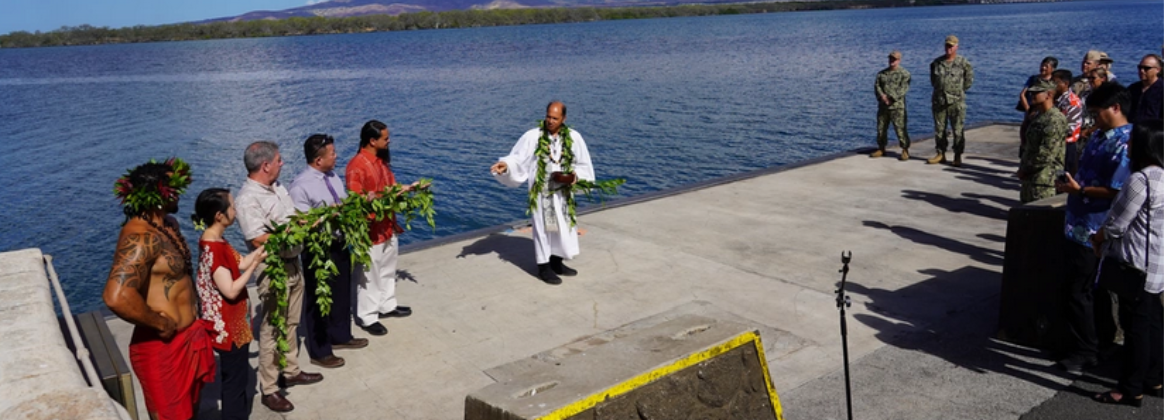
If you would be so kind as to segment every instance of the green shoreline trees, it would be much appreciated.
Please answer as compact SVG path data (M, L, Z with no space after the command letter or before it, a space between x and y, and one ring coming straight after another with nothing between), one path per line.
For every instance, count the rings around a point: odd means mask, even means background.
M62 28L48 32L19 31L0 36L0 48L15 48L133 43L332 34L434 29L483 27L671 17L702 16L797 11L895 7L975 3L979 0L826 0L816 1L682 5L649 7L590 8L540 8L444 11L407 13L398 15L374 15L351 17L296 17L278 20L260 20L229 22L187 23L153 26L136 26L116 29L86 25Z

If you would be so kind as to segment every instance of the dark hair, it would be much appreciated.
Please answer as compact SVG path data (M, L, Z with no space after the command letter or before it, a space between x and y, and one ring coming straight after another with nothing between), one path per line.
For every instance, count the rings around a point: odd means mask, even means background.
M360 142L359 147L362 148L367 146L371 140L380 138L382 134L383 130L387 129L386 124L377 120L371 120L366 122L361 129L360 136Z
M1140 60L1142 61L1144 57L1145 58L1149 58L1150 57L1154 59L1156 63L1157 69L1164 70L1164 59L1162 59L1160 55L1154 54L1147 54Z
M1094 89L1087 99L1087 108L1105 109L1118 104L1120 107L1120 112L1125 115L1130 105L1130 98L1126 89L1120 83L1108 81Z
M230 205L229 198L229 190L221 188L209 188L200 193L195 203L195 213L191 215L191 219L196 225L201 224L207 227L212 226L218 213L226 213Z
M1134 124L1128 145L1128 152L1132 171L1139 171L1147 167L1155 165L1164 167L1164 121L1157 119Z
M326 134L314 134L307 138L304 144L304 151L306 160L309 165L317 158L327 146L334 143L334 138Z
M1045 57L1041 62L1041 65L1050 63L1052 67L1053 68L1057 68L1059 63L1058 59L1052 56L1047 56L1049 57Z
M1069 84L1073 80L1073 75L1070 70L1062 69L1057 69L1052 74L1052 80L1056 79L1061 80Z
M172 166L164 163L151 162L140 165L132 169L128 175L128 182L135 188L139 188L148 192L156 192L160 183L168 181L170 174L173 170ZM127 217L133 217L138 215L132 210L132 206L126 206L122 209Z
M562 109L562 115L564 119L567 115L567 111L566 106L563 102L555 100L556 101L552 101L547 105L546 109L547 113L551 107L556 104L560 105Z

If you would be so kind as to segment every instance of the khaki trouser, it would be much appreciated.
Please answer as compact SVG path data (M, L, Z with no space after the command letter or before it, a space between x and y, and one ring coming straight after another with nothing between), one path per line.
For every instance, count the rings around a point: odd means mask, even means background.
M267 318L273 308L277 307L275 292L268 293L269 282L267 275L259 274L257 290L262 303L260 312L256 316L260 321L258 374L262 395L275 394L279 389L278 381L279 371L276 354L277 342L275 336L276 330ZM285 265L287 273L288 301L286 316L288 351L286 355L286 366L282 371L285 376L294 376L300 373L298 362L299 347L297 329L300 321L305 287L299 258L285 259ZM266 267L265 263L257 267L258 272L262 273Z

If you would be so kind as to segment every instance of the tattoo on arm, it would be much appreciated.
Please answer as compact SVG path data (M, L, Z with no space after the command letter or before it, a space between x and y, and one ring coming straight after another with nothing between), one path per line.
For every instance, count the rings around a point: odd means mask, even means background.
M126 236L125 240L119 245L115 255L115 263L109 278L123 286L136 289L141 285L148 282L152 264L152 257L158 255L161 250L161 242L157 236L146 233L133 233Z

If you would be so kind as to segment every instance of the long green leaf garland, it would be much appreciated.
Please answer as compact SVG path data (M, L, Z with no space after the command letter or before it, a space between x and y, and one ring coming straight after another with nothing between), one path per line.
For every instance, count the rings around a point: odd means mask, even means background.
M560 188L565 198L567 206L567 211L571 227L576 227L576 205L575 192L581 192L593 203L596 194L601 202L608 196L613 196L617 194L617 187L627 182L624 178L591 182L579 178L575 184L565 185ZM538 167L533 186L529 193L527 214L536 213L538 204L539 196L550 196L554 192L547 189L547 177L546 164L551 159L550 154L551 140L543 120L538 122L541 133L535 153L538 159ZM559 131L562 142L561 172L568 174L573 173L573 164L574 154L572 149L573 141L570 127L563 124Z
M268 278L271 293L275 293L276 306L269 311L269 320L275 328L279 367L285 367L290 344L287 340L287 285L288 273L280 253L300 246L312 257L303 269L313 270L318 283L314 292L322 314L329 315L332 303L332 294L329 281L338 274L338 266L327 256L333 241L332 232L338 230L343 233L354 264L371 264L369 251L372 245L369 228L369 214L374 215L375 220L381 221L393 214L403 215L405 228L411 231L411 224L418 216L423 217L429 226L435 229L435 211L430 179L421 179L415 188L406 192L399 184L387 187L371 200L360 194L350 194L337 206L314 208L307 212L298 212L285 223L275 225L269 231L270 235L264 247L267 252L265 274Z

